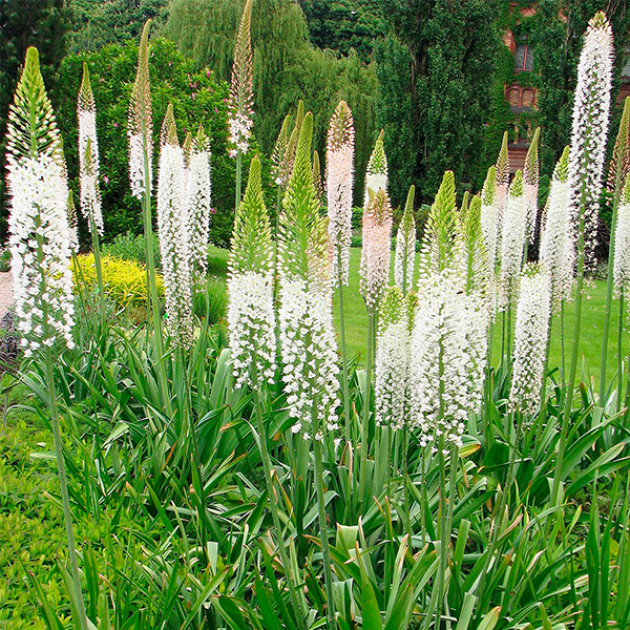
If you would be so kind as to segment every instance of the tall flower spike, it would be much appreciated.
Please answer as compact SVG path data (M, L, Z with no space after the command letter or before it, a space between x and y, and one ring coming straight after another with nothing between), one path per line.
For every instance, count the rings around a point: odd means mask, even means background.
M512 377L509 402L512 409L526 415L534 413L540 404L541 390L543 382L548 338L550 311L550 290L549 275L545 269L535 265L528 265L522 275L520 292L516 315Z
M95 104L90 82L88 66L84 62L82 81L78 97L77 109L78 121L78 140L80 175L80 206L83 216L88 219L88 227L91 232L93 225L99 234L103 235L103 222L100 191L98 187L99 167L99 155L97 133Z
M420 279L418 289L419 298L411 341L410 378L410 423L420 430L419 438L421 446L431 445L434 450L440 446L446 450L449 443L461 445L468 415L479 411L481 405L484 375L487 326L486 309L478 296L466 294L463 279L451 270L432 272Z
M285 161L286 171L286 180L288 180L293 172L294 164L296 156L297 145L305 115L303 100L300 100L297 107L295 123L288 142L286 153L287 156Z
M246 0L237 35L235 48L228 107L229 141L232 146L230 154L233 158L238 153L244 154L248 151L253 123L253 95L251 29L251 17L253 0Z
M568 177L571 199L572 219L575 233L579 235L580 229L583 225L585 262L591 265L594 261L598 225L599 199L601 191L608 130L612 74L613 37L610 25L604 13L599 11L590 21L586 33L578 67L569 158L569 173Z
M498 255L500 250L499 239L498 212L496 197L496 170L493 165L488 170L481 194L481 225L487 259L487 279L488 293L491 297L494 293L495 279L498 262ZM494 310L494 299L491 306Z
M468 208L461 218L459 233L460 247L462 254L463 269L466 280L466 289L468 293L477 292L484 295L487 290L487 279L488 275L487 262L487 254L483 236L481 217L481 200L480 196L474 196Z
M625 182L619 202L617 214L614 257L613 278L616 290L628 295L630 287L630 173L627 173Z
M571 223L569 185L568 180L569 158L569 147L566 147L555 168L551 181L541 238L540 253L540 260L548 271L550 278L552 304L557 305L560 301L570 298L574 272L574 266L576 253Z
M538 214L539 167L539 152L538 148L540 132L539 126L535 132L531 142L527 153L523 172L524 186L524 191L526 210L526 226L527 238L530 243L534 241Z
M270 224L262 193L259 158L255 156L251 163L248 183L242 202L236 210L229 267L228 293L229 297L228 318L231 357L236 386L258 387L261 378L273 383L275 370L275 353L276 349L272 267L273 253Z
M380 299L384 289L388 282L390 270L390 258L392 219L392 212L388 196L385 190L381 188L375 194L370 190L370 200L363 214L362 245L360 268L360 290L364 298L368 312L372 314L377 313Z
M159 166L157 199L158 231L164 281L166 309L169 328L176 344L185 347L192 342L192 308L188 227L188 214L186 208L186 195L184 187L184 160L183 151L178 142L172 105L169 104L162 127Z
M293 432L322 440L324 430L332 431L338 428L337 408L339 404L339 388L336 346L332 312L332 288L330 280L329 241L326 218L320 217L310 161L313 126L312 113L304 117L298 141L294 167L283 201L283 211L280 217L279 244L280 305L278 314L284 387L290 414L294 421Z
M380 188L387 192L388 186L388 165L384 147L384 130L381 130L376 141L367 166L365 181L365 192L364 205L367 205L369 201L369 192L370 188L375 194Z
M189 228L189 236L190 262L191 270L198 269L205 273L207 266L207 261L211 207L211 171L210 167L211 155L209 148L209 142L201 123L195 138L190 144L187 173L187 205Z
M452 171L446 171L428 216L425 228L424 239L421 249L420 258L420 275L425 275L433 271L440 272L452 266L456 253L455 243L458 226L458 216L455 191L454 176Z
M291 116L287 115L284 120L273 150L271 158L271 173L275 184L280 187L284 188L288 182L290 174L288 166L288 151L290 135Z
M333 250L332 257L332 278L335 286L340 278L345 285L349 282L349 260L351 240L352 199L353 191L354 132L352 112L344 100L337 105L330 122L327 141L327 160L326 164L328 227Z
M27 50L24 68L17 86L13 104L9 107L7 133L7 182L10 209L9 220L10 244L18 330L23 334L22 342L27 357L43 346L51 346L60 339L69 349L74 345L71 333L74 317L70 263L70 230L68 220L68 190L62 146L53 110L45 89L39 66L38 50L31 47Z
M496 201L498 213L499 230L502 226L503 214L506 208L510 171L509 166L508 141L508 133L507 130L504 134L500 151L495 168L496 170Z
M150 90L148 36L151 20L147 20L143 28L138 55L137 72L131 95L128 118L129 164L130 185L133 196L141 198L145 192L145 182L148 169L148 180L151 181L152 177L153 142L152 137L152 115Z
M384 294L380 311L376 344L375 369L375 395L376 421L378 425L389 425L395 430L403 428L408 404L408 388L410 363L410 319L407 308L412 306L397 285L387 289Z
M523 264L526 232L526 213L522 172L518 170L509 188L507 202L502 229L501 256L501 276L502 304L506 305L515 293L518 278Z
M610 162L608 181L607 185L609 192L621 194L626 176L630 170L630 95L625 100L621 119L618 132Z
M465 191L463 195L462 202L460 209L460 215L463 217L466 213L468 211L470 194L469 195L469 191Z
M410 290L413 285L415 261L416 241L416 225L413 210L415 191L415 186L412 185L409 190L404 210L397 233L396 242L394 275L396 284L400 287L405 294Z

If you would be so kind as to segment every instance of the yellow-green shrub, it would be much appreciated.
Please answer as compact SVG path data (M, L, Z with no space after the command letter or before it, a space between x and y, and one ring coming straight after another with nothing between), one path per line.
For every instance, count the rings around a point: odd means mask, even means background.
M112 256L103 256L102 259L104 291L107 297L121 307L146 307L148 302L147 276L146 267L136 262L122 259ZM73 275L75 286L90 291L97 286L97 278L94 255L88 254L77 256L78 266L73 266ZM156 274L156 282L160 298L163 294L163 283L161 275Z

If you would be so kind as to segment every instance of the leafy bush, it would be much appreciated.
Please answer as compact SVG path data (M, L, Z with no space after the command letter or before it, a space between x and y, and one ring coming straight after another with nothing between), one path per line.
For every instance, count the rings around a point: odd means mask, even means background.
M207 269L209 275L220 276L227 276L227 265L229 254L229 250L211 245L208 250Z
M194 314L200 318L205 318L208 325L216 324L225 319L227 312L228 300L225 282L216 278L210 277L205 279L201 285L197 287L193 302L193 308Z
M0 272L6 272L10 271L11 267L11 253L9 247L0 247Z
M147 272L144 266L131 260L125 260L112 256L102 256L104 290L107 297L120 307L141 306L146 306L148 301ZM88 292L93 290L97 285L97 278L94 255L90 254L77 257L78 269L75 267L73 272L75 284ZM163 282L160 275L156 274L157 287L159 295L163 295Z
M143 234L136 235L132 232L125 232L127 233L117 235L112 241L103 245L102 250L105 255L116 257L125 260L134 261L146 266L146 240ZM159 243L158 236L153 234L155 264L158 269L161 265Z
M109 45L96 52L67 56L60 67L59 101L57 110L72 187L78 191L76 176L78 172L76 100L81 79L83 62L87 62L96 104L101 164L100 186L103 198L103 209L106 238L127 232L140 233L142 229L140 202L131 196L128 180L127 113L130 93L137 62L137 47L133 42L125 45ZM150 41L150 70L155 155L153 160L156 166L161 122L169 103L173 104L180 142L188 131L194 132L201 123L211 140L212 156L212 204L219 209L213 221L212 238L220 242L227 242L231 228L234 200L234 161L227 156L227 107L228 85L215 79L209 68L196 72L192 61L183 56L172 42L157 38ZM82 224L82 241L87 242L87 234Z

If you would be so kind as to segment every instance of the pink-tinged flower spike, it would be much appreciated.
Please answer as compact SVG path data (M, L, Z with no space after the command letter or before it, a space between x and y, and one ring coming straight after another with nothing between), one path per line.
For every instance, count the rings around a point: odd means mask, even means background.
M170 103L162 126L159 165L157 199L158 231L164 281L167 323L176 344L185 347L190 345L193 331L189 244L188 233L188 219L184 186L184 160L183 151L178 142L172 105Z
M27 50L25 65L15 93L14 101L9 110L7 132L7 181L10 205L9 228L17 322L27 357L44 346L51 347L59 340L71 349L74 345L71 333L74 322L74 313L70 265L71 247L67 209L68 191L62 145L51 104L46 93L39 67L38 51L32 47Z
M416 298L414 294L403 295L402 290L397 286L388 288L384 295L379 315L376 343L375 370L375 381L374 388L376 421L378 425L389 425L395 430L402 429L405 424L409 401L409 381L411 328L414 315Z
M353 190L354 132L352 114L350 109L345 101L341 101L336 108L331 119L328 132L326 174L327 185L328 227L333 250L332 257L332 279L335 286L341 277L343 284L348 284L349 272L349 259L351 239L352 200Z
M508 132L506 131L503 137L502 144L495 167L496 171L496 200L498 215L498 221L499 231L502 227L503 215L506 207L510 172L509 166L508 141Z
M78 143L80 175L80 208L83 215L88 221L88 227L91 232L93 228L102 236L103 232L103 221L101 205L101 197L98 185L100 167L96 121L96 111L94 99L91 87L87 63L84 63L82 81L78 97L77 109L78 121Z
M262 193L260 173L260 160L255 156L251 163L247 187L242 201L236 211L229 264L228 294L229 298L228 317L230 348L236 387L248 386L258 387L262 379L274 383L276 343L273 286L273 247L269 220Z
M572 219L575 233L581 238L583 233L585 263L590 264L594 263L599 211L599 200L601 191L609 120L610 96L612 77L613 39L612 30L604 12L598 12L590 21L586 33L578 67L569 158L569 172L568 177L571 200Z
M450 443L461 446L468 416L479 411L481 405L484 377L487 336L487 315L483 301L476 296L466 294L464 279L452 270L448 269L441 272L432 272L420 278L418 289L418 301L411 341L410 378L410 423L419 429L419 438L421 446L431 445L432 449L442 448L446 452Z
M368 312L373 315L377 313L379 301L384 289L388 282L390 270L390 257L392 222L392 212L388 196L385 190L381 188L375 194L371 189L369 193L371 198L363 214L362 247L360 269L360 290L364 298Z
M526 415L533 414L541 403L541 392L544 376L548 338L550 311L550 286L549 275L545 269L535 265L528 265L522 274L515 326L512 377L509 402L512 409Z
M201 124L195 138L191 144L188 162L187 201L189 228L189 244L191 260L191 269L198 269L204 274L207 267L207 254L208 250L211 200L211 177L209 141Z
M613 278L616 290L620 293L622 292L627 296L630 292L630 174L628 172L619 202L617 214L615 246L614 257Z
M413 208L415 193L415 186L412 185L409 190L404 211L400 223L397 233L396 242L394 275L396 284L401 288L405 295L413 285L415 262L416 245L417 241L416 234L416 225L413 212Z
M521 272L524 256L526 229L526 214L522 172L518 170L510 186L508 193L508 198L503 221L501 249L501 276L502 304L506 305L514 295L517 287L517 280Z
M554 170L544 217L541 239L539 259L550 275L552 305L558 305L562 300L570 299L574 276L574 266L576 253L570 214L570 202L568 178L569 158L569 147L566 147Z
M376 192L381 189L387 192L388 188L388 165L384 147L384 130L381 130L374 147L367 166L365 181L365 189L364 204L366 207L369 202L369 190Z
M249 141L253 124L253 95L251 31L251 16L253 0L246 0L237 35L235 48L228 107L229 141L231 145L230 156L235 157L238 153L246 154L249 147Z
M496 198L496 170L493 165L488 170L481 194L481 224L482 232L486 254L487 266L486 264L487 293L491 298L490 305L493 314L496 307L494 296L496 284L496 278L500 248L498 217L498 206Z
M150 92L148 36L151 20L147 20L143 29L139 50L137 72L132 91L128 117L129 169L131 190L134 197L141 198L145 192L145 181L152 181L152 166L153 152L151 99Z
M339 387L336 344L332 312L332 291L329 255L330 242L326 219L320 216L310 160L313 125L312 114L307 113L301 126L293 171L283 201L283 211L280 217L278 251L279 255L280 305L278 313L284 386L290 415L294 420L293 433L301 432L305 438L323 439L323 431L337 430L338 426Z
M539 144L540 128L537 128L532 139L527 153L523 172L524 186L524 193L526 209L526 219L527 223L526 228L528 242L532 243L535 238L536 225L538 216L539 167Z

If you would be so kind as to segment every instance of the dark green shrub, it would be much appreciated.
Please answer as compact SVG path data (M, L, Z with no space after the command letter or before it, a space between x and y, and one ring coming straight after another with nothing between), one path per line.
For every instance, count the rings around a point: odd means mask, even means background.
M224 277L227 275L227 265L229 254L229 250L210 245L208 250L207 265L207 271L209 275Z
M225 282L214 277L208 277L197 285L193 301L193 310L196 316L206 319L207 324L212 325L220 322L225 319L227 312L228 300Z
M134 234L132 231L117 235L110 243L105 243L102 247L103 254L117 257L124 260L133 261L146 265L146 242L143 234ZM155 264L158 269L161 265L159 243L158 236L153 234Z

